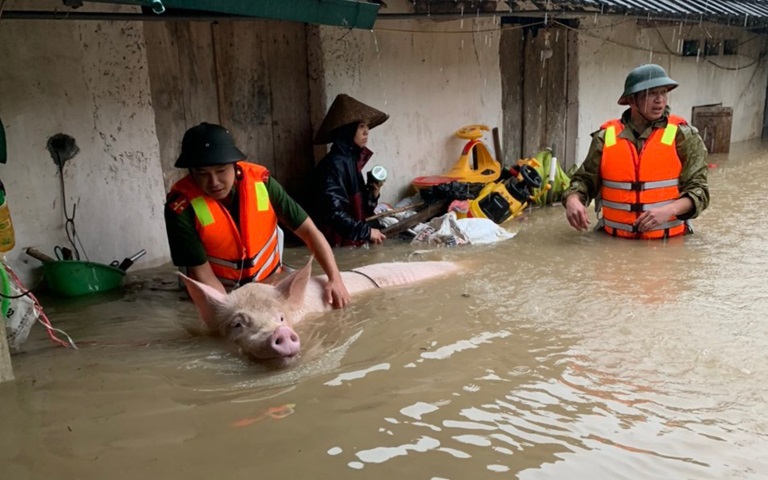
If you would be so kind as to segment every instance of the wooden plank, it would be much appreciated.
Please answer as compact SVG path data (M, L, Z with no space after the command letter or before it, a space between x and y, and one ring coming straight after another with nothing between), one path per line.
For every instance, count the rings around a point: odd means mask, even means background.
M306 36L307 40L306 45L307 52L308 74L309 105L310 109L309 114L312 127L311 140L312 140L323 120L330 105L326 102L325 93L325 63L323 59L322 43L319 25L306 25ZM328 150L327 145L312 145L313 160L315 165L325 156Z
M285 187L287 191L301 202L308 201L309 181L314 164L312 152L312 132L309 101L308 66L306 43L307 39L306 25L300 23L290 22L270 22L268 31L271 35L270 43L267 49L267 62L270 67L269 74L272 103L274 154L276 159L275 176Z
M0 383L13 380L14 378L9 348L7 342L5 331L3 328L0 332ZM0 320L4 324L5 320L1 315Z
M177 41L184 111L186 126L190 127L203 122L220 123L217 95L217 89L211 27L210 22L179 22L176 26Z
M266 52L270 46L267 21L239 21L237 22L218 22L214 28L214 44L218 85L219 108L222 124L226 125L233 135L238 146L248 157L249 161L263 165L271 171L275 171L275 154L273 136L272 104L269 75L269 69L274 66L267 63Z
M546 81L546 89L542 92L544 96L542 100L546 103L544 131L541 141L541 148L555 147L555 153L558 157L562 156L565 147L566 139L567 99L567 30L552 27L549 31L549 43L552 50L552 57L542 63ZM540 32L541 37L546 35Z
M567 69L567 75L566 79L567 85L567 117L565 135L566 135L565 150L558 153L558 158L562 168L566 171L576 163L581 163L582 159L577 158L578 121L579 105L578 97L579 91L579 86L578 75L579 71L578 50L578 37L575 31L569 30L567 32L568 37L566 47Z
M155 114L155 123L160 151L160 157L166 192L172 184L186 174L186 170L177 169L173 166L178 156L180 143L187 126L184 110L184 103L179 65L178 47L176 39L176 24L172 22L144 22L144 30L152 101Z
M500 42L500 60L502 91L502 105L503 117L501 130L502 134L501 142L504 159L497 159L506 167L512 166L516 160L522 157L523 115L523 80L525 72L523 58L524 36L522 28L512 30L502 30Z
M424 223L436 216L446 213L446 209L449 202L448 200L444 200L429 205L425 207L412 216L406 218L401 221L382 230L382 233L387 236L394 236L405 231L419 223Z
M544 70L542 66L541 51L544 44L544 35L541 29L536 36L534 30L526 30L524 52L525 71L523 83L523 110L522 157L531 157L537 153L545 142L544 136L546 132L544 126L546 115L546 98L543 93L546 88L546 79Z

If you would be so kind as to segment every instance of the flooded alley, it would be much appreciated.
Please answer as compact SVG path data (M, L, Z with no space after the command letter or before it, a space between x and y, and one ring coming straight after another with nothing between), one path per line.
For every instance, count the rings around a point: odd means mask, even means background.
M408 287L377 291L356 298L352 307L298 324L306 350L296 367L274 371L245 361L219 340L196 334L197 310L172 287L155 279L174 279L170 270L145 272L138 287L121 293L45 305L49 319L81 345L78 351L51 346L39 325L34 328L25 353L13 357L16 381L0 385L0 473L2 480L51 479L325 479L553 479L743 479L768 477L768 366L766 362L768 294L768 234L765 230L768 143L750 142L731 145L731 154L709 156L712 205L694 223L695 235L666 242L625 241L569 228L562 206L530 211L526 218L504 225L518 236L496 245L422 251L405 243L338 253L341 269L382 261L449 260L463 264L463 274ZM306 259L304 249L288 252L287 263L297 266Z

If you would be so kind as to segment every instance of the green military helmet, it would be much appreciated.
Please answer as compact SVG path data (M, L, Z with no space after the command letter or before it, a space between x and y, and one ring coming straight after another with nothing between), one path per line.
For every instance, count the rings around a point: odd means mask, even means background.
M654 64L646 64L638 67L631 71L626 77L624 91L618 101L619 105L628 105L627 97L643 91L649 90L660 87L666 86L671 90L677 87L678 83L668 77L667 73L661 66Z
M229 131L220 125L204 122L187 130L182 140L181 152L175 164L176 168L189 168L222 165L237 162L245 159L246 155L237 148L233 138Z

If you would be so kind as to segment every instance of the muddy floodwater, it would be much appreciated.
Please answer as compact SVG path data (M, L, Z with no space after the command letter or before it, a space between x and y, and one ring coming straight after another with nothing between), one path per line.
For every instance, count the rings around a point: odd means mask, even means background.
M219 340L196 335L197 313L173 286L169 269L138 273L138 283L119 293L72 301L44 301L49 318L81 345L78 351L51 346L39 325L34 328L25 353L13 357L17 380L0 386L0 479L42 479L452 479L768 479L768 233L767 228L768 143L734 144L729 155L710 155L711 208L695 221L696 235L667 242L628 241L569 229L561 206L535 210L506 226L518 236L501 244L424 251L407 243L338 253L341 268L392 260L445 259L463 263L463 274L403 288L377 291L355 299L354 305L297 326L306 350L297 366L276 372L244 361ZM302 249L288 251L287 262L298 266L306 257Z

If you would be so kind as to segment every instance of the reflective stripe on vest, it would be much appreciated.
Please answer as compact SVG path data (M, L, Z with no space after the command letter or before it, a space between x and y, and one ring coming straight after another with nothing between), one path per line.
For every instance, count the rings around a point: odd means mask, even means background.
M255 282L260 275L265 274L264 277L265 279L275 273L282 271L282 264L279 264L270 271L266 271L266 266L261 269L260 271L253 275L241 278L237 281L229 279L225 277L217 277L222 284L226 287L232 289L237 288L248 283Z
M237 181L236 185L239 217L236 222L222 204L205 194L190 175L175 183L171 190L181 194L191 202L195 216L196 229L214 274L225 285L239 285L252 280L261 281L280 268L279 239L277 217L270 203L266 183L269 173L264 167L249 162L239 162L237 166Z
M670 217L665 223L649 231L639 232L634 224L642 213L670 204L679 198L679 176L682 169L682 165L676 151L675 140L679 129L678 125L685 122L682 118L670 115L667 127L653 131L639 153L632 142L620 136L625 127L620 120L612 120L603 125L604 135L604 144L600 168L601 187L595 206L602 214L603 226L607 233L626 238L662 238L683 234L685 230L684 223L674 217Z
M255 255L248 259L233 261L210 256L208 258L209 262L226 267L234 269L252 268L259 263L263 256L270 250L265 247L277 239L278 233L276 229L266 246Z
M215 221L210 209L204 197L200 196L190 201L197 219L203 227L213 224ZM263 212L269 210L269 197L264 182L255 182L255 187L257 207L257 211ZM221 263L227 260L216 259L215 257L209 257L221 261L216 263L227 266L227 263ZM242 262L227 262L231 265L240 265ZM273 235L277 235L276 229ZM253 262L250 266L256 265ZM232 267L236 269L241 267Z
M255 183L255 188L257 204L257 211L267 211L269 208L269 197L264 182L259 181Z
M660 188L678 186L680 180L676 178L674 179L657 181L647 182L618 182L606 180L602 180L602 185L606 187L624 190L629 190L642 191Z
M672 124L668 124L661 139L661 143L668 146L672 145L676 137L678 129L677 125Z
M674 202L673 200L664 201L650 204L633 204L621 203L609 201L600 201L601 205L609 208L613 208L617 210L641 212L648 211L652 209L661 207L670 204Z
M608 220L604 220L604 225L616 229L634 233L639 233L639 232L636 226L612 221ZM664 230L673 228L684 224L683 220L672 220L674 221L669 221L651 230Z
M207 226L214 223L214 219L205 199L206 198L200 197L196 197L190 201L192 206L198 220L203 227Z

